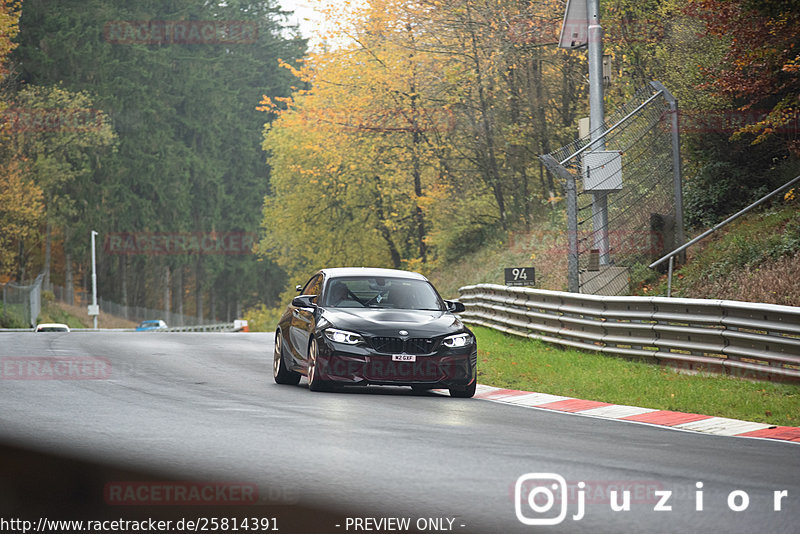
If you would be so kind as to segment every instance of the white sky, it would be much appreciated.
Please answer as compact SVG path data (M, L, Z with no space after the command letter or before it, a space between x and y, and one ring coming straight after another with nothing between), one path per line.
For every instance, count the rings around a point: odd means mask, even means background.
M312 3L304 0L279 0L279 3L284 10L290 11L294 11L294 15L290 16L290 23L297 24L300 28L302 34L306 37L311 37L313 28L321 23L323 16L312 8Z
M309 42L312 47L320 43L315 34L315 30L326 23L324 15L314 9L314 6L319 6L320 0L277 0L281 7L285 10L295 12L289 18L289 22L298 25L303 36L309 38ZM364 5L369 0L352 0L348 1L340 0L325 0L324 4L340 7L347 10L349 6L358 5ZM337 46L335 40L327 45Z

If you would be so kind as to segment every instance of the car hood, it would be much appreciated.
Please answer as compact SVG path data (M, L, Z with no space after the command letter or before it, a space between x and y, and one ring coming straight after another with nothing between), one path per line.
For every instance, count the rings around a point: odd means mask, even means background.
M440 336L463 331L466 327L453 313L442 311L380 309L370 308L366 309L356 308L327 308L323 310L322 317L333 327L373 336L398 337L400 330L406 330L410 338Z

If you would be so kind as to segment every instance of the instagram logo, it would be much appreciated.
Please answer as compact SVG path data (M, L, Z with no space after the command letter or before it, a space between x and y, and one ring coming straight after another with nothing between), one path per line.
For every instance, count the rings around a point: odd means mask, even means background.
M567 484L565 479L560 475L552 473L528 473L519 477L516 482L514 492L515 512L519 521L527 525L558 525L565 519L567 511ZM558 515L551 513L556 505L558 500ZM523 511L523 503L527 504L527 509Z

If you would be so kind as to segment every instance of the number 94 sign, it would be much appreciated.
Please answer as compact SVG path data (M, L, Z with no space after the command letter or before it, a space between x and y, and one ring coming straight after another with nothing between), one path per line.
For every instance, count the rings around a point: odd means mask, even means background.
M505 284L509 286L531 286L535 285L535 272L534 267L513 267L504 269L505 280Z

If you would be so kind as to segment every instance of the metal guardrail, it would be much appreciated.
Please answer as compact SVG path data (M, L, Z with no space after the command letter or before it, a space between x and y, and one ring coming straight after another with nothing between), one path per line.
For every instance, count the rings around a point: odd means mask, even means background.
M650 361L688 370L721 373L752 379L800 383L800 308L795 307L733 301L655 297L621 297L590 295L487 284L460 287L460 300L467 309L460 316L464 322L564 346Z
M172 327L158 331L175 332L233 332L242 330L240 326L237 328L237 323L221 323L217 324L188 326Z

